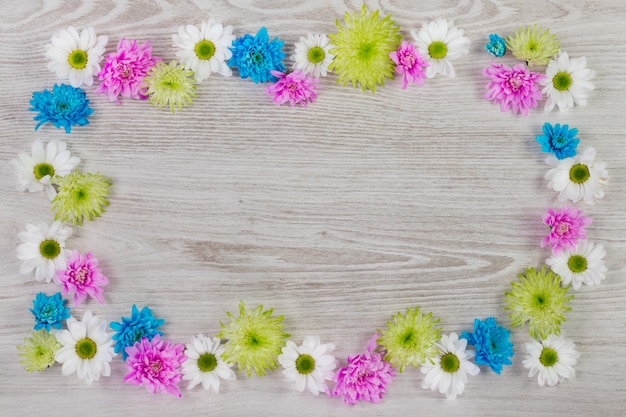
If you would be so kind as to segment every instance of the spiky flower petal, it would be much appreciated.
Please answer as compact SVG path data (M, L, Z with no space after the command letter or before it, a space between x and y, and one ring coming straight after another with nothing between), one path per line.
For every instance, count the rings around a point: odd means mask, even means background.
M32 332L32 337L24 339L24 345L16 348L20 351L19 356L23 358L20 363L24 364L26 372L39 372L51 367L55 364L55 354L62 347L56 337L45 330L40 330Z
M528 66L539 65L546 65L551 57L559 51L559 42L554 34L551 34L548 29L544 29L535 25L519 28L516 30L514 35L509 36L506 40L506 46L512 52L513 56L526 62Z
M52 328L59 330L61 329L63 321L70 318L69 310L71 309L65 306L66 300L62 299L61 293L57 292L51 296L48 296L42 292L39 292L33 301L33 308L30 310L34 317L36 323L33 330L45 329L47 331L51 331Z
M41 92L33 92L29 110L39 113L33 119L39 123L35 126L35 131L43 124L50 122L57 128L63 127L68 135L73 125L85 126L89 124L88 117L93 113L93 109L89 107L89 100L87 100L85 91L80 88L70 86L63 84L55 84L51 92L47 89Z
M467 340L469 345L473 345L476 351L475 363L479 365L488 365L495 373L500 374L504 365L512 365L510 358L514 355L513 348L513 344L510 340L510 331L503 327L498 325L495 317L489 317L484 320L474 319L474 332L462 332L460 337Z
M100 216L109 202L107 198L110 192L109 188L111 184L111 180L103 175L98 173L90 173L82 174L76 171L63 177L53 178L53 183L58 186L58 192L51 203L52 210L55 212L55 219L65 222L71 221L75 224L82 225L84 219L92 220Z
M185 64L180 64L175 60L171 60L168 65L163 62L157 62L155 66L150 69L144 79L143 87L147 87L146 94L149 98L150 103L156 106L160 109L168 104L173 114L176 108L179 110L191 104L195 95L196 86L194 84L193 71L185 69Z
M284 42L276 37L270 41L266 28L262 27L255 36L248 34L233 41L231 49L232 55L227 64L232 67L237 67L240 77L244 79L249 77L254 83L276 81L276 77L271 74L271 71L277 71L281 72L285 70L282 60L286 56L282 49Z
M109 327L116 332L112 337L112 340L115 341L115 353L122 353L122 358L125 362L127 355L125 348L130 347L145 338L149 341L157 335L161 336L164 334L158 328L165 323L165 319L156 319L153 315L152 311L148 306L143 307L141 311L133 304L131 313L131 317L121 317L120 322L111 322Z

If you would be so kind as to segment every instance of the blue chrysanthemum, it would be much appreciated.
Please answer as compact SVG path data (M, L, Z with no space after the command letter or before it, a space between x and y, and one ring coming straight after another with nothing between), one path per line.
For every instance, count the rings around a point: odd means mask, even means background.
M61 330L62 322L70 317L70 308L65 307L66 300L62 299L60 291L51 296L48 296L42 292L39 292L33 301L33 308L29 310L34 316L36 323L33 330L39 330L44 329L49 331L53 328Z
M281 51L284 42L275 37L270 42L266 27L262 27L255 36L247 34L243 37L237 38L233 43L233 47L229 48L232 52L232 56L227 64L232 67L237 67L241 78L246 78L250 77L255 83L271 81L273 82L278 79L271 74L271 70L284 72L285 68L281 61L285 57L285 53Z
M505 40L496 34L489 34L489 42L485 45L485 49L492 55L496 57L501 57L505 54L506 50L506 44Z
M78 125L83 126L89 124L87 117L93 113L93 109L88 106L90 101L86 99L86 94L81 88L77 88L63 84L59 85L55 85L52 92L46 89L42 92L33 92L29 110L40 113L34 117L34 120L39 122L34 129L36 130L43 124L49 122L58 128L63 127L68 135L71 131L72 125Z
M484 320L475 319L474 324L474 333L466 332L461 332L461 338L467 339L469 345L473 345L476 351L475 363L479 365L488 365L495 373L500 374L502 370L503 365L511 365L510 357L514 355L513 348L513 344L510 340L510 332L506 328L497 325L495 317L489 317Z
M116 342L114 349L116 354L122 352L122 359L125 361L128 355L125 350L126 347L131 346L145 337L150 341L156 335L162 336L164 334L157 329L166 321L162 319L155 319L149 307L144 307L140 312L134 304L132 307L132 313L130 318L122 317L120 322L114 322L110 323L110 327L116 332L111 338Z
M543 126L543 130L544 134L536 137L537 142L542 145L542 151L552 153L560 160L568 157L572 157L576 155L576 148L580 140L576 137L578 133L578 129L574 128L570 129L566 123L562 126L558 123L553 126L549 123L545 123Z

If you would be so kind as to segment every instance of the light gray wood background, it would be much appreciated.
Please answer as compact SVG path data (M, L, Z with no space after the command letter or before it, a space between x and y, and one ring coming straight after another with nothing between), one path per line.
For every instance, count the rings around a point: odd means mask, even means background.
M176 57L170 36L182 25L212 16L233 27L236 36L255 32L263 25L283 40L288 57L300 35L335 32L335 19L360 8L360 1L241 0L219 1L4 1L0 1L0 185L0 336L0 411L7 416L61 415L72 416L150 415L285 416L417 415L438 416L620 415L626 392L625 257L626 253L624 101L626 57L624 47L626 13L622 1L459 1L367 0L367 6L393 16L406 37L428 19L453 18L472 40L471 54L455 62L457 79L437 78L402 91L398 79L389 81L374 94L337 86L334 74L323 80L319 100L306 109L274 106L261 85L237 78L213 77L199 85L194 105L175 115L134 100L116 106L86 87L94 112L87 127L75 127L69 135L48 125L35 132L29 102L32 92L52 87L57 80L46 67L45 46L54 31L72 25L81 28L91 25L109 37L107 52L113 51L120 37L153 41L155 54L169 60ZM595 206L578 205L594 219L588 238L606 244L608 276L602 285L577 292L562 332L574 340L582 353L575 378L554 388L540 388L522 367L527 330L513 329L516 356L500 377L484 368L455 402L421 388L422 375L413 367L394 379L382 404L347 407L338 399L300 394L277 371L264 377L238 375L238 381L224 383L221 395L185 390L183 399L149 394L143 388L122 383L125 369L119 357L114 360L112 376L87 387L74 376L62 378L59 365L41 374L24 373L15 348L33 328L29 309L36 291L54 292L58 288L21 275L15 253L17 234L27 222L53 221L45 194L18 193L9 160L29 150L33 139L67 141L72 151L83 159L82 171L100 171L114 180L110 206L102 217L76 230L67 247L94 252L111 282L106 291L106 305L91 301L72 311L79 314L88 309L110 321L129 315L131 304L148 305L167 322L163 328L168 339L184 344L195 333L216 334L227 310L235 312L240 299L252 307L262 304L285 316L286 330L298 344L307 335L318 335L326 342L335 342L338 360L362 351L370 336L396 312L416 305L440 318L445 332L470 330L474 319L493 315L508 326L503 294L526 266L541 266L549 254L538 245L545 230L540 221L546 207L559 204L543 177L548 169L535 139L545 121L578 127L583 146L595 145L599 159L607 162L611 179L605 198ZM519 26L535 23L549 27L572 57L585 55L598 74L588 106L563 114L536 109L527 117L515 116L482 99L487 80L480 73L492 58L482 49L489 32L507 35Z

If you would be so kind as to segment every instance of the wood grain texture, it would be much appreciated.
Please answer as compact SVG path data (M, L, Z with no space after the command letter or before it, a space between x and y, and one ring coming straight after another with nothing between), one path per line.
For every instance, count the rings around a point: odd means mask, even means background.
M199 85L193 106L177 114L157 110L144 101L115 106L86 87L94 112L88 127L76 127L70 135L46 125L34 133L33 114L27 111L31 94L58 82L47 69L44 48L54 30L90 26L109 36L108 53L121 38L152 40L155 54L168 60L176 57L170 38L179 26L212 16L234 27L235 34L255 33L263 25L284 41L288 57L300 35L335 31L334 20L361 6L359 1L242 0L218 1L56 1L0 2L0 124L0 276L0 409L4 415L153 415L279 416L420 415L456 416L621 415L626 393L626 286L624 279L626 253L624 103L626 56L623 45L626 15L622 1L459 1L367 0L367 6L393 16L406 37L424 21L439 17L454 19L472 40L471 54L455 62L457 78L428 80L424 86L401 90L399 80L389 81L374 94L335 85L335 75L324 79L318 101L306 109L273 106L262 87L244 79L214 76ZM279 372L224 384L221 396L186 390L183 399L147 394L143 388L123 384L124 366L116 357L111 376L87 387L75 377L61 377L59 367L34 375L24 373L15 348L30 332L32 318L27 310L36 291L54 292L58 288L21 275L15 253L17 234L29 222L53 220L44 194L18 193L9 160L28 150L33 139L62 139L83 159L82 171L100 171L114 180L111 204L102 218L76 229L68 247L95 252L110 280L104 306L92 301L73 310L80 315L87 308L110 321L129 314L131 304L148 305L165 320L165 336L183 344L195 333L215 334L227 311L235 311L240 300L275 308L295 342L312 333L337 345L337 359L362 351L374 331L383 327L392 314L415 304L439 317L445 332L469 330L475 317L495 316L506 325L503 293L525 266L541 266L549 254L538 246L544 231L540 219L547 206L556 205L556 193L546 188L546 166L534 140L545 121L578 127L583 145L593 145L608 164L611 179L606 198L594 206L580 206L594 219L588 238L605 243L609 272L604 284L577 292L562 332L575 341L582 354L575 379L551 389L539 388L522 367L527 331L514 329L515 363L498 376L486 370L470 381L463 396L452 402L421 388L422 375L412 368L394 379L382 404L345 407L340 400L297 393ZM572 57L584 55L599 75L588 106L564 114L533 111L529 117L516 117L483 100L485 81L480 72L491 60L482 48L488 33L510 34L516 27L534 23L549 27Z

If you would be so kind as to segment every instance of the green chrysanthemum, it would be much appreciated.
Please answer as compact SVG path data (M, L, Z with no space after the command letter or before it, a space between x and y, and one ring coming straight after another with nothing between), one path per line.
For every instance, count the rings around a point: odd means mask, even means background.
M18 355L24 358L19 362L24 364L26 372L39 372L53 366L55 362L54 356L61 346L56 337L45 330L33 331L31 338L25 338L23 346L16 346L21 353Z
M393 78L395 64L388 55L397 49L401 41L401 36L398 32L399 28L389 15L380 20L378 12L368 13L364 4L360 12L351 14L347 11L344 17L344 27L336 20L338 33L329 35L335 47L329 51L335 56L329 67L338 74L338 82L345 86L350 81L355 88L358 82L364 92L368 87L373 93L377 84L383 85L385 77Z
M549 270L544 266L539 272L534 268L527 268L525 272L519 274L520 281L512 282L512 290L504 293L508 304L504 309L512 311L510 315L512 327L523 326L528 321L530 334L534 338L545 339L549 334L559 335L561 322L565 321L564 313L572 309L567 304L575 296L567 294L569 287L562 288L560 284L561 280L560 276Z
M75 170L74 172L62 177L55 177L52 182L58 186L58 192L51 203L52 210L55 212L55 220L66 222L82 225L84 219L91 220L100 216L109 202L107 198L110 191L111 180L99 173L90 173L82 174Z
M263 312L263 306L259 305L253 312L246 310L243 300L239 306L239 318L227 311L227 315L231 321L227 324L220 322L222 329L217 336L219 338L228 339L222 356L225 361L231 363L237 363L239 372L245 368L247 375L251 376L253 368L259 376L265 375L267 370L272 370L278 368L278 362L277 358L289 335L283 332L283 316L272 317L273 308Z
M546 65L551 58L559 51L559 42L554 35L547 30L535 25L523 28L519 28L514 35L510 35L506 40L506 45L515 57L526 62L528 66L539 65Z
M405 366L410 365L417 367L434 357L439 353L434 343L440 338L441 328L433 326L440 321L437 319L433 320L432 313L425 315L419 312L419 307L407 309L406 316L399 312L391 318L394 320L387 322L388 329L380 332L382 336L376 342L386 350L385 360L389 362L395 367L399 367L400 372L403 372Z
M194 74L192 70L186 70L184 64L178 64L176 60L171 60L168 65L163 62L159 62L149 70L144 80L144 87L147 87L146 95L149 96L149 101L160 109L164 106L168 104L172 113L174 113L175 109L182 110L182 107L191 104L195 95Z

